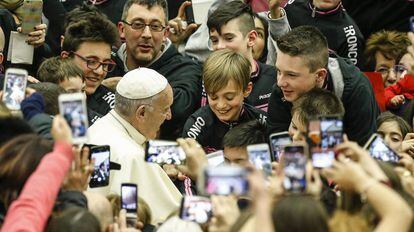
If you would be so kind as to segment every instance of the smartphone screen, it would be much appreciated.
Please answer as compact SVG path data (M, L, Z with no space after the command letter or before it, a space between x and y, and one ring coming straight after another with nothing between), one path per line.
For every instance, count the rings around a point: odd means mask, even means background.
M262 170L267 176L271 175L272 168L271 165L271 157L268 144L263 144L248 145L247 148L248 153L249 157L249 161L256 167L256 169Z
M89 186L92 188L96 187L100 187L109 185L110 167L110 147L108 146L95 146L91 148L90 153L90 158L95 160L94 165L94 169L91 175Z
M59 96L60 113L66 120L71 129L74 143L81 143L86 142L87 138L87 134L88 122L86 106L86 101L85 97L83 93L74 93L70 94L63 94Z
M336 145L342 143L343 139L343 122L341 118L336 116L320 117L319 119L310 121L308 129L309 133L308 135L310 142L311 149L312 163L315 168L325 168L331 166L335 157L335 153L334 149Z
M383 162L398 163L399 159L399 158L398 154L387 145L380 136L376 135L375 136L371 141L367 148L369 152L374 159L377 159L383 161Z
M248 182L246 178L247 172L245 168L234 166L220 166L216 167L206 167L204 174L204 193L208 195L228 195L232 194L240 196L241 195L246 195L248 191Z
M138 204L137 201L138 200L137 195L137 186L136 184L128 183L123 183L121 186L121 207L122 209L126 209L127 213L137 213Z
M186 156L184 152L180 146L176 142L157 140L151 140L146 143L146 148L145 161L155 163L162 165L163 164L171 164L180 165L184 163Z
M409 22L411 31L414 32L414 16L411 16Z
M7 107L11 110L20 110L20 105L23 100L24 100L27 81L27 75L28 75L26 70L18 69L8 69L6 72L4 85L3 96L3 101Z
M289 145L284 148L284 155L282 159L282 165L285 176L284 182L283 184L285 189L292 192L303 192L306 188L306 165L307 159L305 153L304 146L294 145Z
M280 132L282 133L277 133L270 135L270 143L272 152L272 156L274 161L279 162L281 156L282 156L284 149L285 146L288 145L292 143L292 140L288 132Z
M22 15L22 26L21 24L22 33L27 34L33 31L34 31L35 26L41 25L43 2L42 0L25 0L22 7L23 10Z
M194 18L193 6L191 5L190 5L186 7L185 10L186 21L188 25L194 23L195 23Z
M199 224L203 224L208 222L212 216L212 204L210 199L205 197L195 196L184 196L182 200L180 212L180 218L187 221L191 221L195 222Z

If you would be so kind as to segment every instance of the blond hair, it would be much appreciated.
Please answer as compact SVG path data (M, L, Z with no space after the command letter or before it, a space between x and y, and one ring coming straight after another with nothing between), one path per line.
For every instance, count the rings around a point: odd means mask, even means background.
M248 59L242 55L236 52L229 49L223 49L212 53L205 62L203 72L203 78L205 89L208 94L214 94L226 87L230 80L233 80L236 84L240 91L245 91L247 88L250 81L251 71L251 65Z

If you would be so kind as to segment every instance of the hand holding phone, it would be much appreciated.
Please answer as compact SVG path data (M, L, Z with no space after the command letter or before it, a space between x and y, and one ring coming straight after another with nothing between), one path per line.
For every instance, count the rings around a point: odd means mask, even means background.
M22 7L23 7L22 20L21 29L21 33L28 34L36 29L34 28L40 24L41 24L42 15L43 1L41 0L25 0Z
M195 222L199 224L203 224L208 222L212 216L213 212L212 211L212 204L210 199L205 197L195 196L184 196L181 203L180 214L180 218L187 221L191 221Z
M270 146L271 144L272 157L273 161L279 162L280 159L283 153L284 147L292 143L292 140L288 132L286 130L285 132L275 133L274 133L269 136Z
M24 100L27 81L28 75L27 71L23 69L10 68L6 70L4 83L3 94L3 101L7 107L11 110L20 110L21 106L20 105L23 100Z
M285 146L284 151L284 155L281 160L281 164L285 177L283 185L286 190L292 192L304 192L306 188L306 166L307 160L306 149L306 145L302 144L295 144L297 143Z
M94 169L90 178L89 186L92 188L105 186L109 185L110 169L110 147L106 145L104 146L93 146L90 150L90 160L94 159Z
M59 109L60 113L66 120L71 128L73 140L74 144L79 144L83 143L87 141L87 133L88 123L86 103L86 96L82 93L72 93L70 94L63 94L59 95Z
M135 227L137 221L138 199L138 192L137 185L132 183L122 183L121 186L121 209L125 209L127 213L127 225L131 227Z
M377 134L373 134L364 147L364 148L368 150L371 156L375 159L376 159L380 160L384 162L388 162L394 164L398 163L400 158L398 154L385 143L381 137Z
M249 157L250 162L258 169L264 171L265 175L270 176L272 171L271 158L271 157L268 144L264 143L261 144L247 145L247 150Z
M186 157L185 153L180 146L176 142L159 140L150 140L146 143L145 156L145 161L160 164L160 165L167 164L181 165L184 164Z
M227 166L208 167L204 170L204 174L199 181L202 183L198 183L199 191L206 195L229 195L233 194L239 196L243 195L247 195L248 191L247 170L244 168L236 166L229 166L225 165Z
M335 158L335 152L334 150L335 146L343 142L343 124L342 117L338 115L333 115L331 116L321 116L317 119L309 121L308 130L308 140L311 147L311 154L313 167L318 168L326 168L332 166L333 161Z

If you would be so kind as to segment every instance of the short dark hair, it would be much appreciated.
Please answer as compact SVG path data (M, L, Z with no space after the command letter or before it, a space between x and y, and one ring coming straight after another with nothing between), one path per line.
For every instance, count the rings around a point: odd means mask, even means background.
M283 35L277 39L277 48L283 53L287 54L291 56L299 56L305 59L311 72L315 71L319 68L323 68L327 67L329 55L327 39L326 38L319 29L313 26L300 26L293 29L284 35Z
M386 122L390 122L395 121L398 125L398 126L401 131L403 139L405 137L407 133L411 133L413 130L411 127L402 117L395 115L388 111L387 111L380 114L377 119L377 127L379 128L381 125L382 124Z
M250 6L242 1L238 0L224 3L217 8L208 18L207 25L210 31L214 28L220 35L222 26L226 24L230 21L236 18L239 19L238 26L239 24L239 29L243 36L246 36L250 31L255 29L255 27L252 10Z
M65 17L63 28L68 28L68 26L83 19L89 18L100 17L107 18L107 16L101 12L98 8L93 5L89 5L85 3L83 3L83 4L75 8L66 14Z
M119 35L116 26L112 22L105 18L98 16L92 17L87 17L80 20L81 21L71 23L66 29L63 43L62 47L62 51L77 51L82 43L87 42L102 42L107 44L110 48L119 41Z
M235 148L236 147L245 147L249 145L263 143L267 142L266 129L264 125L257 120L253 120L239 125L229 130L225 135L223 139L223 147Z
M320 88L314 88L308 92L298 98L293 104L292 110L292 114L297 113L298 118L301 123L306 126L310 121L320 115L331 115L335 114L344 115L345 111L342 103L340 99L333 93L327 90Z
M47 59L42 62L37 72L37 78L42 82L48 82L56 84L59 84L64 81L71 77L79 77L83 79L83 74L82 70L69 59L64 59L59 56L55 56L57 57L52 57Z
M168 20L168 6L166 0L128 0L125 4L123 10L122 16L122 20L126 20L130 7L134 4L145 6L147 6L148 9L150 9L155 6L161 6L165 14L166 23Z
M17 136L24 134L34 134L35 132L26 121L20 118L16 117L1 117L0 120L0 147L5 143Z
M35 89L38 93L42 95L45 102L45 109L44 113L51 115L54 115L59 114L58 96L61 94L66 93L65 89L54 83L46 82L39 82L41 83L30 84L29 87Z

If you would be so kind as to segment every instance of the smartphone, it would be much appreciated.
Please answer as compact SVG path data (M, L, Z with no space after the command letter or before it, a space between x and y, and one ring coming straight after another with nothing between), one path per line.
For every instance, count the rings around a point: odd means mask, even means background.
M193 6L191 5L187 6L185 9L185 13L187 25L194 23L195 23L194 18Z
M126 218L127 216L127 225L130 227L135 227L136 222L137 220L138 200L138 192L137 185L132 183L122 183L121 186L121 209L125 209L127 213Z
M292 144L284 146L284 155L281 161L281 165L285 176L283 184L284 188L288 191L297 193L305 191L306 187L306 166L307 160L306 149L307 149L305 145L297 144Z
M149 140L146 144L145 157L145 161L160 164L160 165L167 164L181 165L185 162L186 156L185 152L182 149L176 142L160 140Z
M414 16L411 16L409 20L409 23L411 31L414 33Z
M71 129L73 142L75 144L81 144L87 142L87 135L88 121L86 103L86 97L84 93L72 93L68 94L63 94L59 95L59 109L60 113L66 120Z
M180 212L179 216L182 220L195 222L199 224L203 224L208 222L212 216L213 215L212 210L212 204L210 199L205 197L197 196L184 196L181 203Z
M204 174L201 179L201 183L197 185L199 186L199 191L205 195L229 195L233 194L239 196L247 195L248 191L247 170L244 168L236 166L230 166L226 165L224 166L212 167L208 167L204 170Z
M269 136L270 146L271 144L272 157L273 161L279 162L280 158L281 157L283 153L284 147L285 146L292 143L292 140L288 132L286 130L285 132L275 133L274 133Z
M335 158L335 152L334 150L335 146L343 142L343 124L342 117L338 115L334 115L330 116L322 116L310 121L308 127L308 140L310 145L311 151L312 164L316 168L324 168L331 167L333 162Z
M368 150L370 154L374 159L378 159L378 160L395 164L399 162L399 157L397 153L387 145L381 137L377 134L373 134L365 145L364 148Z
M218 166L224 163L225 161L224 154L222 150L220 150L207 154L207 160L209 165L212 166Z
M272 169L271 164L271 156L268 144L266 143L261 143L263 144L259 144L249 145L247 147L247 151L249 156L249 160L256 168L257 169L261 170L266 174L264 175L270 176L271 174Z
M28 73L25 69L8 68L6 72L4 81L3 96L2 100L5 104L10 110L20 110L20 105L25 97L25 93L27 81Z
M34 28L40 24L41 24L42 15L43 1L41 0L24 0L24 2L22 8L23 8L22 15L22 21L21 25L22 33L27 34L35 30Z
M91 175L89 185L92 188L105 186L109 185L110 169L110 148L107 144L103 146L93 146L90 151L90 160L94 159L95 160L94 165L94 169Z

